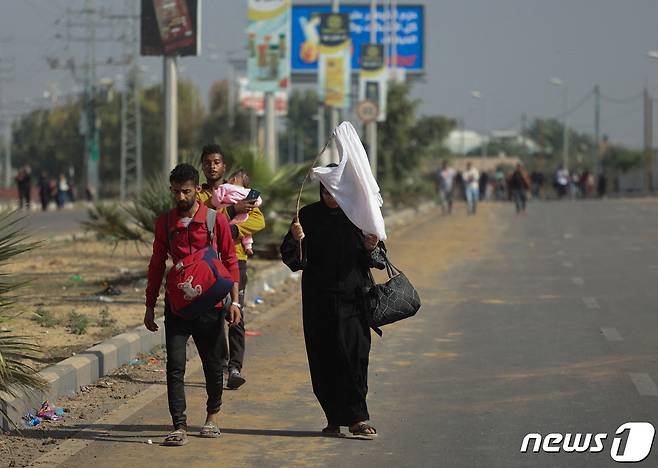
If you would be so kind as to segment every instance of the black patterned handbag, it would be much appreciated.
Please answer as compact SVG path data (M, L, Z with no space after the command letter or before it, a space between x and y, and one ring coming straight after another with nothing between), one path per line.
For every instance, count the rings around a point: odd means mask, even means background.
M382 253L389 279L384 283L377 285L369 269L369 274L372 284L365 293L366 309L370 326L381 336L380 327L415 315L421 306L420 296L404 273L394 266L389 260L384 249Z

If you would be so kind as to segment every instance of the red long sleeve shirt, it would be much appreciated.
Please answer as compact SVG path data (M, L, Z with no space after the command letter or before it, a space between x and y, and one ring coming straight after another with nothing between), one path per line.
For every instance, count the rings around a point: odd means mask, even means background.
M146 307L155 307L166 266L167 254L171 256L174 264L183 258L208 245L208 232L206 224L206 220L208 209L205 205L199 203L199 208L187 228L181 220L175 208L157 218L155 228L155 236L153 244L153 250L148 269L148 279L146 291ZM239 272L237 258L229 224L225 216L217 215L215 224L214 235L215 243L221 262L234 282L239 282ZM167 225L172 233L170 237L167 232Z

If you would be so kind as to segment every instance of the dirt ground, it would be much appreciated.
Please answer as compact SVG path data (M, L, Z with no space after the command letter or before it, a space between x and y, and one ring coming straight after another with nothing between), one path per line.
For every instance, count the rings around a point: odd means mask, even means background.
M34 365L38 370L69 357L74 353L88 348L110 337L142 323L144 310L144 293L146 285L146 272L151 250L150 245L124 243L115 248L113 244L92 240L78 240L61 242L49 242L32 251L18 257L16 261L3 267L3 271L13 276L19 281L30 281L27 285L19 291L20 298L14 308L11 321L3 326L19 334L33 337L42 347L44 354ZM249 262L250 273L254 275L260 269L273 263L265 260L253 259ZM116 292L121 291L118 295L108 294L108 287ZM156 311L161 315L163 308L159 307Z

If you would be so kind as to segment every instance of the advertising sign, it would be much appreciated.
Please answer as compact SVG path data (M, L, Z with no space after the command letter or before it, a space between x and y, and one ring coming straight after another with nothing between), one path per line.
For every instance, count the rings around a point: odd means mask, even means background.
M319 97L326 105L338 108L349 108L349 103L351 64L351 40L349 30L349 18L347 14L341 13L324 13L320 15L319 32L319 73L318 77Z
M331 12L331 5L296 5L292 7L291 20L291 65L293 73L316 73L319 65L320 28L320 14ZM424 72L424 7L420 5L397 5L397 17L394 22L397 33L397 55L398 67L412 73ZM351 64L352 70L359 70L361 66L361 45L370 43L370 5L340 4L340 12L349 14L349 28L354 51ZM388 7L378 6L376 19L377 25L377 43L391 46L391 11Z
M200 55L200 13L201 7L200 0L141 0L141 54L161 56L166 55Z
M248 44L248 51L247 72L249 82L248 86L251 91L268 92L286 91L289 87L290 77L289 35L290 27L290 0L248 0L248 24L247 28Z
M370 101L377 104L378 112L377 121L386 121L386 110L388 69L385 65L384 52L384 46L380 44L362 44L361 49L361 67L359 75L359 101Z
M248 110L253 110L257 116L262 116L265 114L265 93L260 91L250 91L248 88L248 82L246 78L238 80L240 84L239 91L239 102L243 109ZM274 93L275 102L274 100L275 114L278 116L286 116L288 109L288 96L286 92L278 91Z

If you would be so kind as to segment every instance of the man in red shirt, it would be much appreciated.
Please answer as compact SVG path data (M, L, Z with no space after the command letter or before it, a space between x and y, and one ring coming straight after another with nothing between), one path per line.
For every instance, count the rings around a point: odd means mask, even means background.
M164 445L184 445L187 441L187 429L184 379L186 360L186 346L189 336L193 337L204 369L207 395L207 419L201 431L201 437L219 437L220 433L216 420L221 404L223 381L221 364L222 344L225 339L222 323L224 316L222 309L216 306L205 311L197 318L187 319L174 314L165 295L165 326L167 361L167 380L168 402L174 429L165 439ZM179 164L170 174L170 188L176 203L176 208L160 216L156 221L153 253L149 263L144 324L148 330L155 332L159 329L154 320L154 310L165 270L167 255L171 255L174 265L181 259L207 246L210 237L206 223L208 208L196 200L201 189L198 170L188 164ZM217 216L214 230L217 250L222 264L231 276L233 287L230 294L232 300L225 317L231 327L241 321L241 312L238 295L239 273L237 259L229 225L226 216Z

